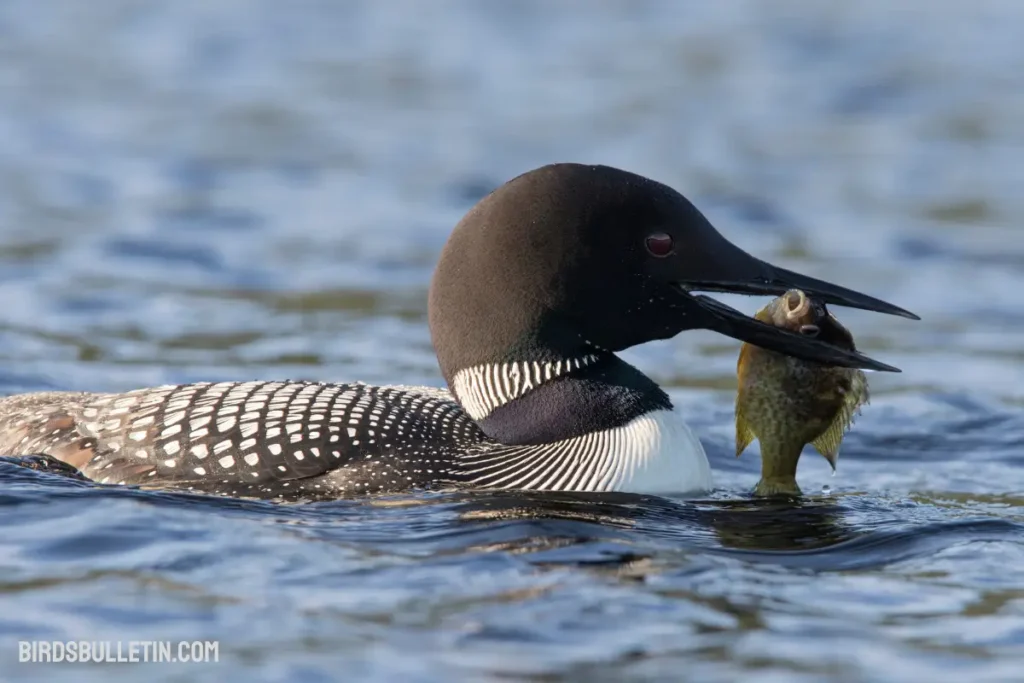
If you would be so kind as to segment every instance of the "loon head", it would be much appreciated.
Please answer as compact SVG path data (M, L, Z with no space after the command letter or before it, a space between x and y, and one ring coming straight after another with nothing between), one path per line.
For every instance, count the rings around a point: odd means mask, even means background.
M836 366L891 371L899 370L847 349L763 323L698 292L776 295L797 288L825 302L917 319L913 313L867 295L771 265L748 254L724 238L692 203L670 187L638 175L610 167L562 163L534 169L500 186L474 206L456 226L444 248L432 280L429 298L429 321L433 344L447 382L462 369L512 361L577 358L596 351L614 352L649 341L670 338L685 330L707 329L789 356Z

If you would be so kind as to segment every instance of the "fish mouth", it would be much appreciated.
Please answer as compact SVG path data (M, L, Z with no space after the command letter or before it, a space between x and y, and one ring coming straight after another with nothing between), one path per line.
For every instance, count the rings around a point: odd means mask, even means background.
M807 336L762 322L699 292L711 292L750 295L780 295L795 288L821 303L838 305L918 320L918 316L904 309L871 296L824 281L777 267L741 252L742 256L732 263L728 277L709 279L690 279L675 282L675 286L693 304L691 308L699 317L699 326L754 345L789 356L830 366L893 372L901 372L899 368L875 360L855 350L845 349L813 336Z

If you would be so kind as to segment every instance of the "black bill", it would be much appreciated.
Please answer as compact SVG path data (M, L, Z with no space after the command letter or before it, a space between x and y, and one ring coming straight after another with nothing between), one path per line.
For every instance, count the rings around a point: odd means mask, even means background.
M802 359L821 363L825 365L891 372L902 372L899 368L877 361L857 351L845 349L814 337L809 337L761 322L707 296L697 295L692 298L711 318L706 328L760 347Z
M791 289L799 289L819 302L883 313L916 320L921 319L907 310L873 297L830 283L776 267L753 257L722 239L713 257L700 266L689 268L699 276L677 283L696 306L702 316L699 326L757 346L801 359L834 366L893 372L901 372L898 368L875 360L857 351L844 349L817 338L805 336L761 322L707 296L692 293L696 291L778 296Z

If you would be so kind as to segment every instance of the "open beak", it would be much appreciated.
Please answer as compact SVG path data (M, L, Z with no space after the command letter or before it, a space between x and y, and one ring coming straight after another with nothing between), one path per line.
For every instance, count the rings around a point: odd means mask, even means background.
M919 320L915 314L881 300L837 285L773 266L749 255L717 234L719 239L699 263L690 262L685 280L676 283L696 305L702 317L699 326L763 348L801 359L834 366L893 372L901 372L898 368L879 362L856 351L847 350L814 337L805 336L761 322L707 296L692 293L696 291L757 295L780 295L791 289L799 289L820 302L862 309Z

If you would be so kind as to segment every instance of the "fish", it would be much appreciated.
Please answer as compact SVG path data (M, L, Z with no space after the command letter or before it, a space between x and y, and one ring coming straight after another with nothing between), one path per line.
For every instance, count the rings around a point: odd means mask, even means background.
M841 442L854 419L869 401L868 381L862 370L828 366L787 356L745 343L741 347L737 363L738 388L735 405L736 457L740 456L755 438L759 441L761 453L761 477L754 490L756 496L784 495L799 496L801 492L796 480L797 464L805 446L810 443L828 462L835 472ZM814 336L851 351L856 350L853 336L823 304L810 298L802 290L792 289L772 301L753 317L762 322L803 335Z

